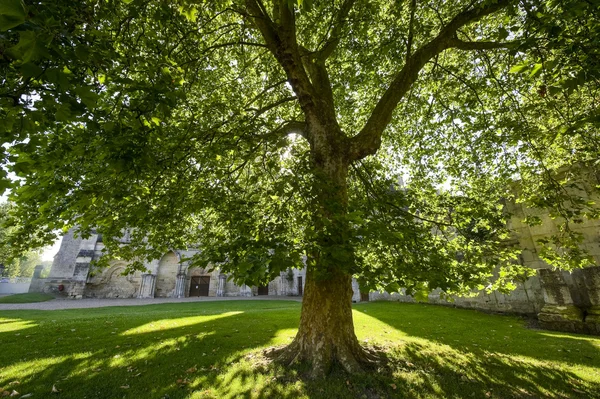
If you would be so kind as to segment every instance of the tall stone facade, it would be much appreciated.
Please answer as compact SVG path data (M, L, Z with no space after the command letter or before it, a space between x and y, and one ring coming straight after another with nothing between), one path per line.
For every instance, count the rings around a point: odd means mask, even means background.
M48 278L40 278L40 274L34 275L29 292L40 292L53 293L72 298L153 298L157 297L178 298L192 296L241 296L272 295L293 296L302 294L305 281L305 270L289 269L263 287L238 286L217 268L211 271L207 264L205 268L191 266L184 260L192 256L197 250L171 250L158 259L145 263L146 272L137 271L132 274L126 274L127 263L120 261L112 261L110 266L102 269L94 269L92 261L102 256L103 243L101 235L94 233L87 239L77 237L72 229L63 238L59 251L55 257ZM128 241L126 235L122 241Z

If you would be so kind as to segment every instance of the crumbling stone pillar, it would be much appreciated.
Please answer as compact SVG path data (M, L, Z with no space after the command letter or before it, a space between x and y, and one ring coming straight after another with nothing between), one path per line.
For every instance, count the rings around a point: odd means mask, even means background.
M545 304L538 315L538 319L542 327L554 330L578 332L584 332L586 328L583 322L583 311L574 304L569 290L561 271L550 269L539 269L538 273L544 297Z
M139 294L138 293L138 298L154 298L155 280L156 276L152 274L143 274L142 277Z
M290 285L288 280L287 279L287 272L280 272L280 290L279 295L284 296L288 295L287 294L289 284Z
M352 302L355 303L359 302L361 301L361 297L360 288L358 281L354 278L352 280L352 291L353 289Z
M185 295L185 290L186 274L184 273L178 273L176 277L176 282L174 296L176 298L183 298Z
M226 280L226 275L222 274L219 275L217 290L216 293L217 298L218 297L223 297L224 295Z
M43 265L36 265L34 269L34 270L33 274L32 279L38 279L41 277L41 273L44 267Z
M240 288L240 296L247 297L251 297L252 295L252 288L244 284Z
M586 268L581 270L584 276L585 285L591 306L587 311L585 322L591 332L598 334L600 334L600 266Z

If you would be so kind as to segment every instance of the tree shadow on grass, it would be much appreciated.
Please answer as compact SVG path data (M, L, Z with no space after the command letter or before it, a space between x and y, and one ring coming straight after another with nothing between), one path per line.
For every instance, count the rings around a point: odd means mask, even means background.
M298 391L283 385L271 383L273 376L253 372L252 358L245 358L253 349L287 341L287 335L293 335L298 323L299 303L250 302L230 302L220 306L200 304L153 305L145 309L88 309L84 311L38 312L8 312L1 314L17 323L18 318L27 328L0 333L2 348L0 355L0 388L18 391L21 395L31 393L36 397L49 397L54 386L59 392L56 397L75 398L105 398L126 397L130 398L243 397L297 397Z
M261 348L288 343L295 333L298 323L300 304L268 301L169 304L125 308L73 310L57 312L5 312L2 316L23 324L23 330L0 333L1 346L0 357L0 388L17 390L21 395L31 393L36 397L79 398L335 398L446 398L450 397L499 398L519 397L528 398L600 398L600 392L588 384L578 382L576 374L543 361L529 362L501 350L476 349L467 341L444 345L432 338L418 338L434 332L443 317L434 314L433 322L416 325L422 309L413 314L385 305L370 304L357 309L407 334L386 347L389 364L359 376L350 376L337 369L325 380L307 380L308 366L285 367L267 362L260 352ZM451 338L470 333L448 324L446 335ZM507 328L503 319L495 328ZM448 309L451 318L460 314ZM51 395L52 386L61 392ZM414 327L405 328L406 320Z
M453 308L435 305L376 302L357 306L355 310L377 319L410 336L418 337L450 346L459 350L464 350L479 354L490 351L507 355L525 356L548 361L567 362L590 367L600 367L600 337L576 334L529 329L525 327L525 320L517 317L483 313L475 310Z
M587 336L526 329L523 320L515 317L491 315L471 310L457 309L427 305L388 303L372 303L358 306L354 309L405 334L402 339L405 343L388 348L390 362L389 370L397 379L397 386L419 394L404 394L399 397L424 397L423 392L428 392L433 397L469 397L484 398L488 397L559 398L600 398L600 382L596 381L586 381L572 371L581 368L593 375L600 367L600 340Z

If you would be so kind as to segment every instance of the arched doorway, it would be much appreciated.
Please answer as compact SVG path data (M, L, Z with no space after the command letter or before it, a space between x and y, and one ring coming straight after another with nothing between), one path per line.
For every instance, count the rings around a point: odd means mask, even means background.
M159 263L156 279L155 297L172 297L175 289L176 282L179 265L179 261L177 255L173 252L169 252L163 256Z
M107 291L106 298L129 298L134 297L136 292L136 287L128 280L130 280L129 276L123 275L125 271L125 267L119 266L113 269L110 273L108 277L107 286Z

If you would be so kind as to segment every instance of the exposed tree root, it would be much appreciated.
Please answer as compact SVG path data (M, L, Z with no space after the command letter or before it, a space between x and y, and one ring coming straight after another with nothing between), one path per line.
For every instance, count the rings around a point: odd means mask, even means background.
M363 347L358 344L341 346L342 345L318 345L314 347L303 346L298 342L301 340L295 339L292 343L284 347L271 348L265 351L266 356L279 363L288 366L294 365L304 362L309 363L311 367L310 378L321 378L327 375L333 365L336 364L350 374L358 374L382 365L386 359L385 353L374 348Z

